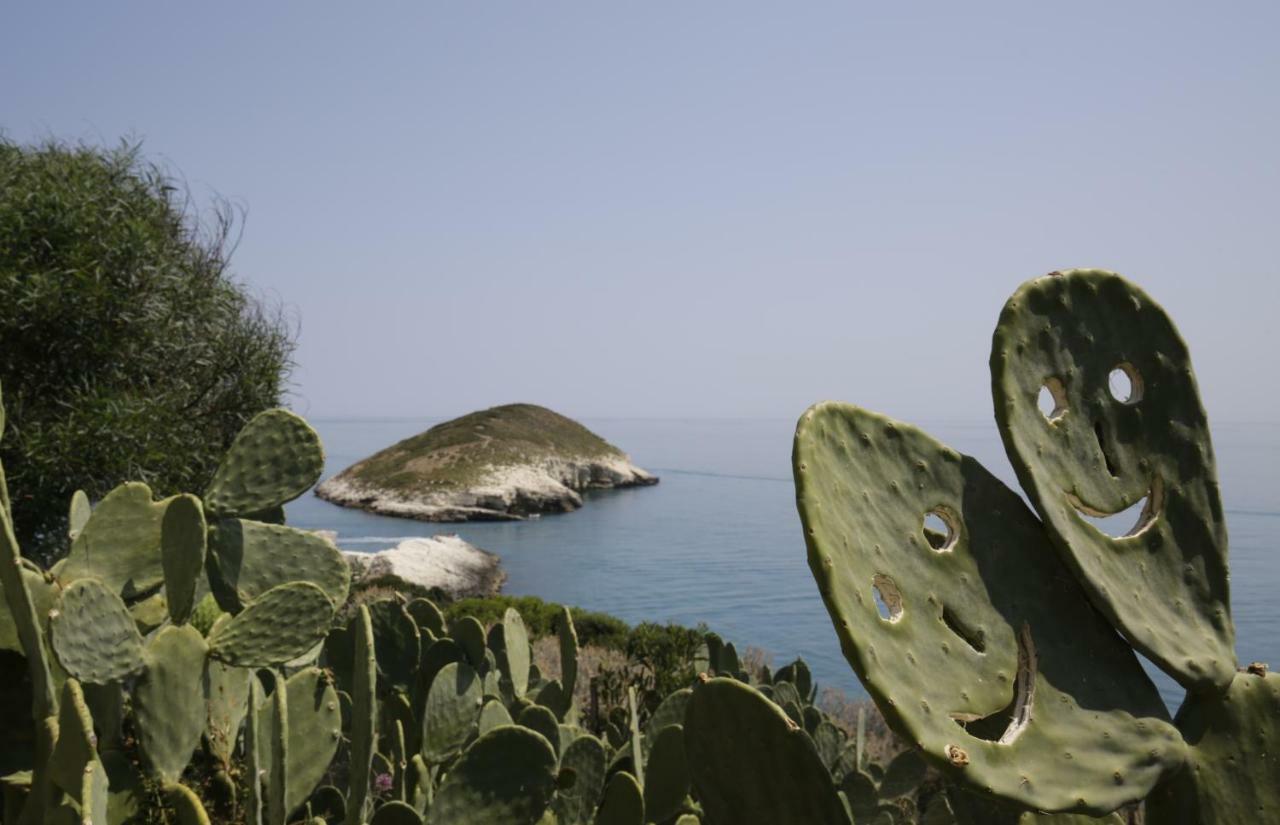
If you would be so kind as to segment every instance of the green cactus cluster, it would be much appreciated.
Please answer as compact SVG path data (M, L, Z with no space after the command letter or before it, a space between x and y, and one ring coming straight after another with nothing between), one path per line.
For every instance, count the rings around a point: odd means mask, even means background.
M583 708L578 636L567 608L554 623L560 675L545 677L535 663L529 629L514 608L488 627L470 616L450 619L428 599L350 599L350 570L332 541L284 524L282 505L314 484L324 464L319 440L305 422L284 410L266 412L245 426L205 493L155 500L145 484L124 484L95 504L72 497L68 557L46 572L22 558L13 536L0 469L0 657L26 670L0 687L6 704L31 708L31 722L0 729L4 824L140 822L161 806L169 822L241 821L259 825L787 825L1121 825L1118 809L1144 802L1150 825L1268 822L1280 811L1280 678L1259 664L1236 670L1227 583L1226 531L1207 426L1184 345L1163 311L1146 294L1111 273L1080 270L1031 281L1012 296L999 320L991 360L997 424L1031 506L978 463L911 426L850 405L825 402L806 411L797 428L794 459L797 498L813 573L847 659L905 748L881 765L869 757L862 713L851 732L817 706L818 687L803 659L771 670L706 632L692 662L697 677L664 697L642 680L625 681L607 710L596 706L598 675L590 676L590 706ZM1189 691L1181 710L1171 719L1134 651L1162 668ZM1091 520L1145 501L1132 532L1110 537ZM1106 383L1112 367L1129 378L1129 393L1117 398Z
M1078 269L1028 281L1009 299L999 317L990 359L996 423L1030 506L972 458L947 447L916 428L852 405L824 401L805 412L797 427L793 456L796 493L812 571L848 660L894 730L956 788L926 815L926 821L1022 822L1119 821L1110 811L1145 800L1148 823L1206 824L1273 821L1280 813L1280 678L1260 666L1237 669L1228 591L1226 527L1209 433L1186 346L1165 311L1146 293L1113 273ZM1183 706L1172 720L1134 653L1138 651L1188 690ZM1140 511L1131 530L1113 537L1094 521L1133 508Z
M201 743L223 768L215 777L234 796L235 753L243 720L264 714L252 701L256 667L279 672L274 698L278 706L300 684L296 707L287 717L301 742L316 750L339 739L336 696L330 684L328 702L307 703L305 693L325 698L317 683L328 678L313 663L346 594L350 574L337 547L313 534L254 520L266 514L277 520L280 506L315 484L324 461L317 436L301 418L280 409L253 418L228 453L203 499L189 494L156 501L145 483L125 483L93 506L81 492L72 497L68 555L46 572L20 556L8 510L0 507L0 573L4 597L0 626L0 644L25 660L34 734L7 725L0 735L0 748L6 755L4 822L21 824L64 821L122 823L141 814L148 782L181 823L208 821L200 797L180 782ZM315 783L328 767L332 749L319 768L306 747L299 747L287 775ZM280 547L293 565L288 582L269 582ZM267 715L258 727L264 742L286 728ZM220 537L234 530L239 536L232 564ZM236 598L207 603L210 594L231 590Z

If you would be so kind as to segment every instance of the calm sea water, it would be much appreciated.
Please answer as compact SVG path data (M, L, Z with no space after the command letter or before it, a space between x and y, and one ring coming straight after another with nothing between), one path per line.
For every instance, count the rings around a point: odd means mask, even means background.
M656 487L595 493L579 512L514 523L432 524L378 516L338 507L308 495L288 506L289 522L303 528L335 530L344 549L372 551L392 546L405 537L452 533L501 556L509 575L505 591L608 612L629 621L673 621L688 625L704 623L741 648L748 644L766 649L779 666L797 655L804 656L821 684L866 695L843 657L807 566L789 471L793 420L668 420L608 419L583 423L629 452L637 464L662 476ZM1240 662L1265 661L1280 668L1280 558L1273 539L1280 531L1280 428L1266 424L1215 426L1215 447L1231 535L1232 597ZM313 419L329 453L325 477L374 452L437 422L424 419ZM940 440L975 457L1016 489L1016 482L992 423L916 422ZM1163 674L1154 674L1167 703L1176 708L1182 691Z

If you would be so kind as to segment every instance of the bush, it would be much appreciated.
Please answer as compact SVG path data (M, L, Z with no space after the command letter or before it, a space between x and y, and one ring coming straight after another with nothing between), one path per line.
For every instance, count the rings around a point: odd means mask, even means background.
M484 598L469 598L456 601L442 608L448 621L471 615L487 627L501 620L506 609L513 607L519 612L533 638L555 633L554 620L561 612L561 605L545 601L535 596L500 596ZM598 646L615 650L624 651L630 629L625 622L612 616L571 607L570 611L580 644Z
M280 402L291 365L294 335L278 311L268 311L227 274L235 211L222 201L207 221L202 224L170 176L158 166L141 160L136 145L110 150L57 143L21 147L0 137L0 331L0 380L9 417L0 452L12 488L23 494L12 502L17 533L28 553L49 560L64 548L67 503L77 487L96 499L123 480L145 480L160 494L204 489L220 457L249 417Z

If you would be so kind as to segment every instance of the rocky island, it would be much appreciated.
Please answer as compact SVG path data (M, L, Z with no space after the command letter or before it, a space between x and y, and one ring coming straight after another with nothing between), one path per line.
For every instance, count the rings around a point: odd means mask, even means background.
M582 506L584 490L653 485L658 478L632 464L625 453L571 419L534 404L510 404L472 413L432 427L354 464L315 488L316 495L330 502L382 514L428 521L514 520L545 513L569 512Z

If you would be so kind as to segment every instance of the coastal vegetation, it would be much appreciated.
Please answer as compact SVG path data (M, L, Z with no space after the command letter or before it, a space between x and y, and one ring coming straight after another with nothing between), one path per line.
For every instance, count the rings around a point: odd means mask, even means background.
M291 365L293 330L285 318L234 281L228 268L236 230L235 209L223 202L204 215L194 211L179 182L129 144L110 150L51 142L28 146L0 139L0 375L8 417L0 454L12 485L23 492L11 502L14 527L27 555L51 564L66 532L66 501L77 488L97 500L123 481L144 481L163 494L203 488L237 432L254 415L280 403Z
M347 560L327 536L286 526L282 506L312 488L324 468L319 438L301 418L280 409L258 414L238 434L202 492L155 500L145 483L125 483L91 506L81 492L69 504L66 558L46 570L20 555L5 495L0 503L0 645L7 668L6 705L30 709L30 723L4 726L0 741L6 822L215 822L442 825L495 822L535 825L804 825L1168 823L1194 825L1269 821L1280 808L1280 678L1260 663L1236 666L1227 596L1225 528L1205 419L1184 345L1158 303L1113 273L1075 270L1028 282L1007 302L994 338L991 364L999 427L1031 506L976 462L911 426L853 406L826 401L806 411L796 430L794 456L796 493L812 570L845 654L882 717L820 692L803 659L778 666L704 628L637 625L530 599L442 599L353 582ZM1188 689L1183 708L1171 719L1134 651L1140 651ZM1144 503L1133 530L1113 537L1086 520ZM1111 369L1130 377L1128 393L1107 382Z

